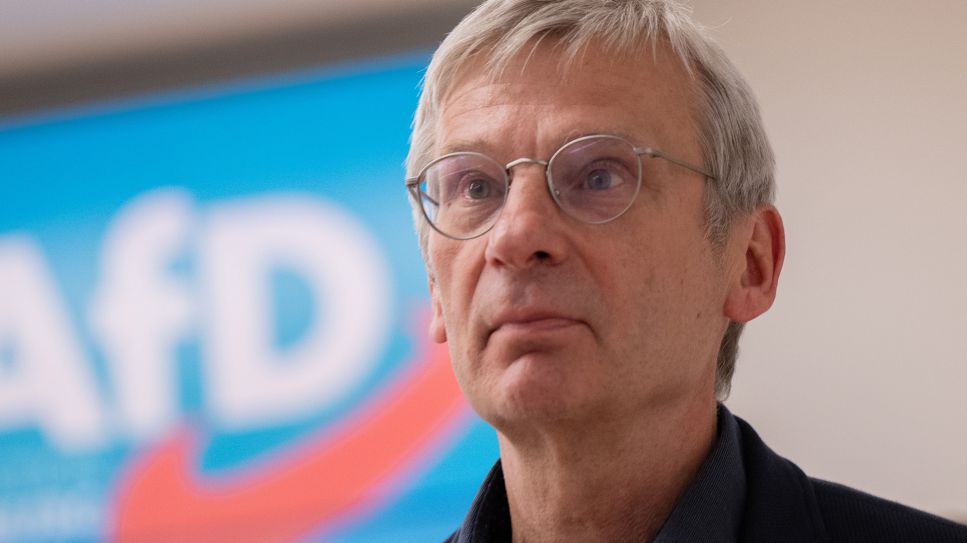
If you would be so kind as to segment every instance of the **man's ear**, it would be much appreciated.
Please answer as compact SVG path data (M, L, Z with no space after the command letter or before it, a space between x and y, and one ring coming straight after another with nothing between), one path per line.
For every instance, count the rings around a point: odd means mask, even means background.
M435 279L431 273L428 278L428 282L431 299L432 313L429 329L430 338L437 343L445 343L447 339L446 331L442 312L442 308L437 290Z
M785 255L785 240L782 219L777 209L772 204L761 207L754 212L742 228L738 228L732 233L740 238L730 240L730 244L737 244L729 249L730 254L744 253L744 260L741 254L736 255L735 272L731 274L729 287L724 308L724 315L735 322L748 322L768 310L775 300L778 281Z

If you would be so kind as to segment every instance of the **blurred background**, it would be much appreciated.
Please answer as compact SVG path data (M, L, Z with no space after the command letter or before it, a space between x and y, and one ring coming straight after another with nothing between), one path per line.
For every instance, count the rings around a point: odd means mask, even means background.
M443 539L460 521L497 452L494 434L465 407L448 372L446 356L426 339L427 292L402 180L408 133L423 70L436 43L475 3L462 0L316 0L108 1L0 0L0 541L429 541ZM786 221L788 253L776 306L747 329L729 407L752 423L771 446L810 473L967 522L967 419L967 175L962 165L967 127L967 3L933 0L915 8L895 0L780 2L760 0L695 0L695 17L709 28L757 92L779 163L779 207Z

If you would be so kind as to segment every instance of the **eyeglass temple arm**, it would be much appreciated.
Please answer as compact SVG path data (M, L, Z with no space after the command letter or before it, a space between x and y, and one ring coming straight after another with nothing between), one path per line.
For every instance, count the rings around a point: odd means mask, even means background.
M419 187L419 177L414 177L412 178L407 178L405 184L418 204L420 197L427 199L432 205L439 207L439 203L424 192Z
M714 181L717 180L713 175L702 169L686 162L667 155L659 150L648 147L644 148L635 148L634 150L636 154L649 156L666 160L681 167L702 175Z

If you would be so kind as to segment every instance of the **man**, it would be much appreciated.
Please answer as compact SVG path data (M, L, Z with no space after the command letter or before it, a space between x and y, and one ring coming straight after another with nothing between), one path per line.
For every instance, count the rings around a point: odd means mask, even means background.
M414 127L408 172L433 305L431 337L448 345L457 379L472 407L497 430L501 456L452 541L967 541L967 528L839 486L814 480L767 448L750 427L716 402L727 395L742 325L771 307L784 259L782 218L773 205L773 159L752 94L731 63L674 2L653 0L497 0L484 3L456 27L433 56Z

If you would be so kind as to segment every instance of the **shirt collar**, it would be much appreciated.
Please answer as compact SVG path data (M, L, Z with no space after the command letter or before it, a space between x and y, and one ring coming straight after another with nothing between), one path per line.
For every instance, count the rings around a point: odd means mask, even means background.
M738 426L734 417L724 405L719 403L717 413L717 434L716 443L653 541L657 543L668 543L697 541L710 542L731 542L737 539L745 502L746 482ZM511 530L509 508L501 465L499 459L484 481L463 524L452 540L458 543L511 542Z
M691 542L695 541L712 542L729 542L737 540L745 505L746 481L737 421L723 404L719 404L717 416L718 437L712 450L699 469L695 477L655 537L654 543Z

